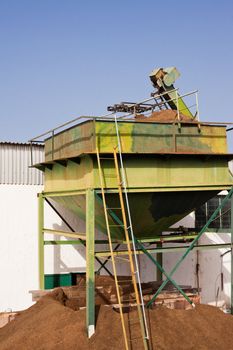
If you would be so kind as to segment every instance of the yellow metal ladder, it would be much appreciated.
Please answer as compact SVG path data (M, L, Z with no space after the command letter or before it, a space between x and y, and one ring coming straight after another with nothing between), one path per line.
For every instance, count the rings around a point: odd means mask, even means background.
M129 225L127 223L127 218L123 194L124 188L123 189L124 181L122 178L119 166L117 147L115 147L113 151L113 157L104 158L100 156L98 148L97 149L97 158L100 182L103 205L109 244L116 290L117 298L119 306L120 315L124 339L126 349L132 349L132 341L141 339L145 350L149 350L149 340L147 324L140 281L138 277L139 274L135 247L130 240L129 231L131 228L131 218L128 217ZM132 339L127 334L123 310L123 303L127 301L121 299L120 287L117 273L115 257L113 250L111 227L120 226L123 228L128 254L128 259L131 275L131 280L134 290L138 318L137 323L139 323L142 336ZM109 221L110 210L114 209L107 206L105 192L105 182L103 170L101 166L101 159L113 160L114 162L120 205L117 209L121 212L122 220L122 225L111 225Z

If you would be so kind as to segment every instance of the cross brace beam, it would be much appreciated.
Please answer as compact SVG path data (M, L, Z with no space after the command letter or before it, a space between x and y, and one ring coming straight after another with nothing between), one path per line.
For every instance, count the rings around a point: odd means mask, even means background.
M155 294L149 302L148 301L147 307L151 306L152 304L163 289L172 277L175 272L186 257L189 253L194 247L197 242L203 234L207 229L210 224L216 217L219 213L221 209L225 206L226 202L230 199L233 193L233 186L231 189L223 200L221 204L219 206L214 212L198 234L197 236L192 242L186 250L184 254L180 257L167 278L161 285Z
M172 252L175 252L184 251L190 247L187 245L185 246L165 247L159 248L145 249L151 254ZM222 249L231 247L232 243L224 243L222 244L213 244L201 245L197 245L192 248L192 251L203 250L218 249ZM106 251L103 251L99 252L94 253L97 257L101 257L108 256L110 252ZM116 252L113 254L116 256L128 255L126 250L121 250ZM138 254L144 254L144 252L140 248L135 252Z
M45 196L45 200L49 205L61 219L72 232L76 232L75 231L71 225L68 222L55 207ZM95 256L95 260L99 263L101 267L103 267L106 272L111 276L112 276L112 274L102 261ZM77 240L85 247L86 247L86 242L85 242L81 239Z

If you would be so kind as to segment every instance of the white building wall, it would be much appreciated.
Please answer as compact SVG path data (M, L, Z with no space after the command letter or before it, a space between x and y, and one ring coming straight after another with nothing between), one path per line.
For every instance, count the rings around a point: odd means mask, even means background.
M0 274L1 278L0 301L0 312L9 308L13 310L20 310L31 305L31 296L27 293L31 289L36 289L38 286L38 278L37 274L38 268L38 255L37 234L37 192L42 191L42 186L6 185L0 185L0 214L1 212L0 229L1 240L0 249Z
M72 272L85 272L85 250L83 246L79 245L44 245L45 261L45 274L58 274ZM45 214L44 227L49 229L58 230L70 231L67 227L51 207L45 202L45 208L44 212ZM79 220L73 215L63 208L56 206L57 208L69 223L76 231L83 232L84 223ZM45 240L68 240L70 239L57 235L45 234L44 237ZM53 205L56 203L52 203Z
M189 253L173 276L174 280L181 285L189 285L193 287L198 287L196 269L196 265L199 264L199 288L201 288L201 303L215 305L227 308L230 308L231 284L231 254L229 253L221 257L222 254L229 251L229 247L223 249L215 249L195 251ZM209 244L213 244L230 243L231 235L226 233L216 234L218 233L204 233L199 242L200 245ZM163 266L166 271L170 272L184 252L169 252L163 254ZM194 227L194 213L192 213L174 226L185 225L188 227ZM223 284L222 286L221 279L223 277ZM146 275L146 268L143 274Z
M196 264L199 263L199 288L201 288L201 302L207 304L230 307L230 299L231 291L230 287L231 279L231 253L221 257L222 254L230 249L228 247L223 249L217 249L203 250L190 252L173 276L176 282L181 285L190 285L193 287L198 287L196 269ZM230 243L230 234L211 234L207 233L200 239L199 244L209 244ZM171 271L175 264L182 255L182 252L173 252L163 254L163 266L167 272ZM221 272L223 275L223 288L222 290L221 277Z
M85 247L81 245L66 245L48 246L45 246L45 274L74 272L86 272L86 256ZM86 226L84 221L80 219L64 207L54 202L49 199L63 217L76 232L86 232ZM59 230L70 231L64 223L48 204L45 207L45 227L55 230ZM128 275L129 271L129 264L122 261L123 260L118 260L117 267L117 273L120 275ZM58 235L45 234L45 240L53 239L60 240L70 240ZM101 233L96 228L95 235L96 239L100 239L107 240L107 236ZM95 249L101 251L110 249L108 245L96 245ZM112 273L112 264L111 261L105 265ZM96 272L100 266L99 263L95 260L95 266ZM107 275L106 271L102 269L100 274ZM100 260L104 262L105 258Z
M0 299L0 312L9 309L16 311L24 309L32 305L32 298L29 290L35 290L39 288L38 279L38 209L37 194L43 190L43 186L17 185L0 185L0 211L1 215L0 226L1 243L0 246L0 274L1 278ZM85 271L85 250L80 246L66 246L45 246L45 274L76 272L81 272ZM45 227L50 228L67 230L67 228L53 210L45 203ZM45 235L45 239L53 239L54 237L50 235ZM56 239L66 239L63 237L57 236Z
M9 309L16 311L24 309L32 305L32 298L29 291L39 289L38 276L38 209L37 194L43 190L43 186L17 185L0 185L0 211L1 215L0 226L1 241L0 248L0 274L1 278L0 301L0 312ZM86 263L85 248L81 245L46 245L44 248L45 274L59 274L73 272L85 272L86 268ZM53 229L69 231L67 227L51 207L45 201L45 227ZM73 228L78 231L85 232L85 223L76 217L65 208L56 206ZM118 273L121 275L127 274L128 270L123 262L118 263ZM69 240L68 238L46 234L44 235L45 240ZM96 232L97 237L106 239L106 237ZM105 265L111 270L111 263ZM96 263L96 271L100 265ZM100 249L105 249L102 245Z
M201 299L202 303L223 306L230 307L231 283L231 254L229 253L221 257L221 255L229 250L229 248L224 249L208 250L199 252L200 275L200 286L202 290L201 295ZM206 233L200 240L200 244L213 244L230 243L231 238L230 235L225 233L221 234L216 234L214 233L210 234ZM223 288L221 288L221 272L223 279Z

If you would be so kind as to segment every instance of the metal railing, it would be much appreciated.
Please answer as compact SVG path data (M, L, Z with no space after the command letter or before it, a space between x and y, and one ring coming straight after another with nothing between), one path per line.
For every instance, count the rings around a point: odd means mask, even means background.
M55 136L55 132L73 124L79 121L80 122L86 121L90 119L92 119L115 120L114 116L115 112L111 112L103 115L95 116L80 116L73 119L45 132L29 140L29 142L38 142L43 144L44 140L38 140L42 137L48 136L52 137L53 133ZM154 96L135 103L135 105L139 105L153 100L159 98L163 97L163 96L168 94L167 92L162 94L154 95ZM198 93L198 90L196 90L179 96L178 98L183 98ZM124 113L124 115L122 116L118 116L118 119L120 119L135 115L133 111L129 113ZM165 101L161 101L159 104L163 105L169 102L177 100L177 96L174 98ZM175 89L170 91L171 92L177 92L178 90L179 89ZM158 104L154 104L155 108ZM113 115L112 119L109 117ZM132 121L132 118L129 119ZM133 120L136 121L138 120Z
M132 112L126 113L122 111L123 115L117 116L117 120L121 121L134 122L141 122L144 120L140 118L135 118L135 113L136 109L135 106L139 106L145 104L150 101L160 99L162 101L151 104L151 108L146 112L144 117L148 117L147 112L153 112L160 107L158 106L166 105L170 102L175 102L176 106L177 118L177 122L180 128L182 124L189 122L186 120L182 121L180 117L183 111L179 107L179 100L193 95L195 96L195 103L190 106L186 106L184 109L196 107L195 113L193 113L194 117L189 121L197 120L197 124L200 129L200 125L229 125L233 124L233 123L229 122L199 122L199 116L198 89L182 95L178 95L178 89L174 89L160 94L154 94L150 97L141 101L132 104ZM73 127L89 120L96 120L115 121L115 111L102 115L96 116L81 116L77 117L43 133L33 138L28 141L31 145L31 165L33 165L33 159L32 150L33 144L44 143L46 139L52 138L52 155L54 152L54 137L59 133L65 130L73 125ZM175 93L175 97L167 100L163 99L164 95L168 95L168 93ZM153 123L166 123L166 121L154 120L154 119L150 121ZM228 131L232 130L232 128L227 130Z

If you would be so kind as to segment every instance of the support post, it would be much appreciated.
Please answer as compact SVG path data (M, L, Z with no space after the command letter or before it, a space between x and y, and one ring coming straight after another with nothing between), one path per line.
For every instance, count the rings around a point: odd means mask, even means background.
M43 231L44 223L44 200L43 195L44 194L40 193L38 195L38 243L39 271L39 289L44 289L45 285L44 284L44 235Z
M162 281L163 279L163 275L160 269L157 266L156 275L157 278L155 279L158 281ZM159 266L163 266L163 254L161 253L157 253L156 258L157 262L161 265ZM158 248L162 248L162 243L158 243L157 246Z
M95 237L95 194L93 189L88 189L86 193L86 321L87 333L89 338L94 334L95 330L95 263L94 265L95 259L95 251L94 253L95 243L94 241Z
M233 194L231 197L231 314L233 314Z

